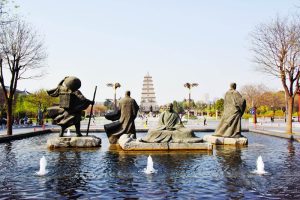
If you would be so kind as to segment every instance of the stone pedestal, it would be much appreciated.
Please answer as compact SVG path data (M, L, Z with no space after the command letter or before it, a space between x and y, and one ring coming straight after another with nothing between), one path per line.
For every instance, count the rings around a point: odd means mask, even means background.
M128 137L128 135L124 134L119 138L118 142L121 147L123 150L132 151L138 151L151 150L155 151L166 150L201 150L212 151L212 144L208 143L149 143L141 142L138 140Z
M212 144L219 145L239 145L243 146L248 145L248 139L246 137L236 138L232 138L220 137L209 135L205 135L203 138L203 140Z
M55 148L81 148L100 147L101 145L101 139L95 136L85 136L81 137L61 137L51 138L47 140L47 147L52 149Z

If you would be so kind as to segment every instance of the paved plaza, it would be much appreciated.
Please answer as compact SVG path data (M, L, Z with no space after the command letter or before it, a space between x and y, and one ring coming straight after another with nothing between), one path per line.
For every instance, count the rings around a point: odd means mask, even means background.
M289 138L291 135L285 133L285 129L286 123L282 120L275 120L275 122L267 122L254 124L249 122L248 120L242 120L242 128L244 131L248 131L276 136ZM207 125L204 125L202 118L194 120L183 120L185 126L197 132L213 132L216 128L219 122L220 121L213 118L207 118ZM28 126L13 126L13 135L31 133L49 129L57 131L61 128L55 125L47 124L43 126L34 126L36 125ZM135 122L136 124L136 128L138 132L144 132L157 126L158 118L152 117L146 118L148 119L137 118ZM103 125L111 122L103 117L99 117L91 120L90 127L90 132L104 132ZM296 139L300 138L300 122L293 122L293 137ZM81 129L83 133L87 129L88 119L86 119L81 122ZM2 129L0 132L0 137L6 137L6 129ZM73 131L74 126L69 128Z

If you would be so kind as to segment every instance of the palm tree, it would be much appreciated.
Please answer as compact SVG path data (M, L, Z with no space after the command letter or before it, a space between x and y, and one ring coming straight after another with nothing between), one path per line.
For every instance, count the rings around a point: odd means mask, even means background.
M116 97L116 92L117 88L120 88L121 86L121 84L117 82L115 83L111 83L105 84L109 87L112 87L114 92L114 108L118 107L117 106Z
M188 105L188 121L189 119L190 109L191 95L191 89L194 87L196 87L200 84L196 83L188 83L188 82L184 84L184 87L188 88L189 92Z

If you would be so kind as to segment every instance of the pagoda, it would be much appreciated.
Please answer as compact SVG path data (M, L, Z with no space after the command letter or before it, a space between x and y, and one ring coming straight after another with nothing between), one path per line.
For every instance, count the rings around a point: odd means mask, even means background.
M155 92L154 91L154 87L152 79L152 75L151 77L149 74L148 72L146 76L144 76L142 91L141 97L140 112L145 113L153 112L157 112L159 111L159 107L156 102Z

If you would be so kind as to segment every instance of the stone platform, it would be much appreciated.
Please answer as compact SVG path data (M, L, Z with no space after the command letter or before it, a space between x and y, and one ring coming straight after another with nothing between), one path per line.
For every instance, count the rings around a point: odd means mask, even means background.
M81 137L61 137L51 138L47 140L47 147L51 149L58 148L83 148L100 147L101 145L101 139L95 136L85 136Z
M248 139L246 137L236 138L232 138L220 137L209 135L205 135L203 138L203 140L212 144L219 145L234 145L243 146L248 145Z
M153 151L174 150L201 150L212 151L213 147L213 145L209 143L149 143L141 142L137 139L133 139L124 134L119 138L118 142L122 149L128 151Z

